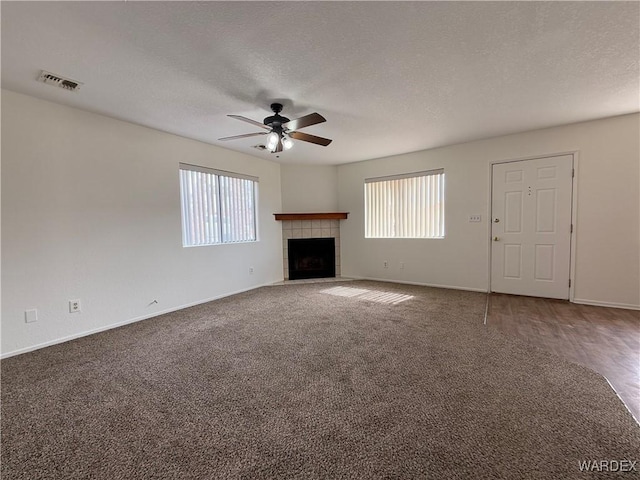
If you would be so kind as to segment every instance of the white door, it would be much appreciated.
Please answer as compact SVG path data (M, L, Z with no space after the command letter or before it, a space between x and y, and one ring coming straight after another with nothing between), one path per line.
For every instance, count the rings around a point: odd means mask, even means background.
M573 156L564 155L554 157L494 164L492 170L492 243L491 288L493 292L561 299L569 298Z

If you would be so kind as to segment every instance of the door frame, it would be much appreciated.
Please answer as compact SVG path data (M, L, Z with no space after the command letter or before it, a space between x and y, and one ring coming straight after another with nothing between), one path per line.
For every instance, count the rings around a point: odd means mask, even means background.
M569 155L573 156L573 166L574 174L572 180L571 205L571 223L574 227L570 237L570 278L571 284L569 288L569 302L574 302L575 288L576 283L575 278L577 231L577 208L579 165L579 151L575 150L548 154L544 154L515 158L489 161L488 184L489 196L487 210L487 237L488 241L487 248L488 255L487 274L487 292L492 294L492 280L491 276L492 264L492 232L493 214L492 210L493 202L493 166L497 164L512 163L516 162Z

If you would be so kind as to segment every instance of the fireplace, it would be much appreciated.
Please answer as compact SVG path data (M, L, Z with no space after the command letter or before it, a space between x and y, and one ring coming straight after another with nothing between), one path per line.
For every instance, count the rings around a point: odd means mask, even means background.
M317 278L336 277L335 238L315 238L291 239L288 239L288 252L289 280Z
M289 239L324 239L333 238L335 247L334 250L335 266L333 274L329 273L335 277L341 277L341 271L340 223L347 218L349 212L334 212L332 213L278 213L274 214L277 221L281 221L282 225L283 253L283 276L284 280L290 280L289 269Z

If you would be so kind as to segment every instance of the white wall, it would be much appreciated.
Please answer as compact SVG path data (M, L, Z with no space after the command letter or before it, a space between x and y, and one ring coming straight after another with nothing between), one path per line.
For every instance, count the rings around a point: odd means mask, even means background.
M3 90L2 105L2 354L6 355L187 305L282 280L281 226L271 215L281 210L280 168L278 164L169 134ZM182 248L178 169L179 161L259 176L259 243ZM82 299L82 313L69 314L67 307L69 299ZM39 317L36 323L24 323L24 310L37 307Z
M338 187L337 166L332 166L281 165L282 198L282 211L286 213L317 213L336 212L338 205Z
M575 302L636 308L640 308L640 114L629 115L512 135L392 157L339 166L339 210L350 211L352 215L341 224L342 272L344 276L376 278L479 290L488 289L489 195L490 162L576 151L579 157L577 202L575 284ZM408 240L364 239L363 182L365 178L437 168L445 167L446 181L446 239ZM470 214L482 214L482 223L468 223ZM388 269L383 268L383 260L391 262ZM405 269L399 269L399 262L405 262Z

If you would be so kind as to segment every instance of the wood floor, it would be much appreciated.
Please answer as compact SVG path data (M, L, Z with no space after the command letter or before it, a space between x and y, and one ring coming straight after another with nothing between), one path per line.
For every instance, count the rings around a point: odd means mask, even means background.
M636 311L574 304L566 301L500 294L491 294L489 298L487 324L489 328L495 328L506 334L518 336L540 347L590 368L605 376L640 424L640 312Z

